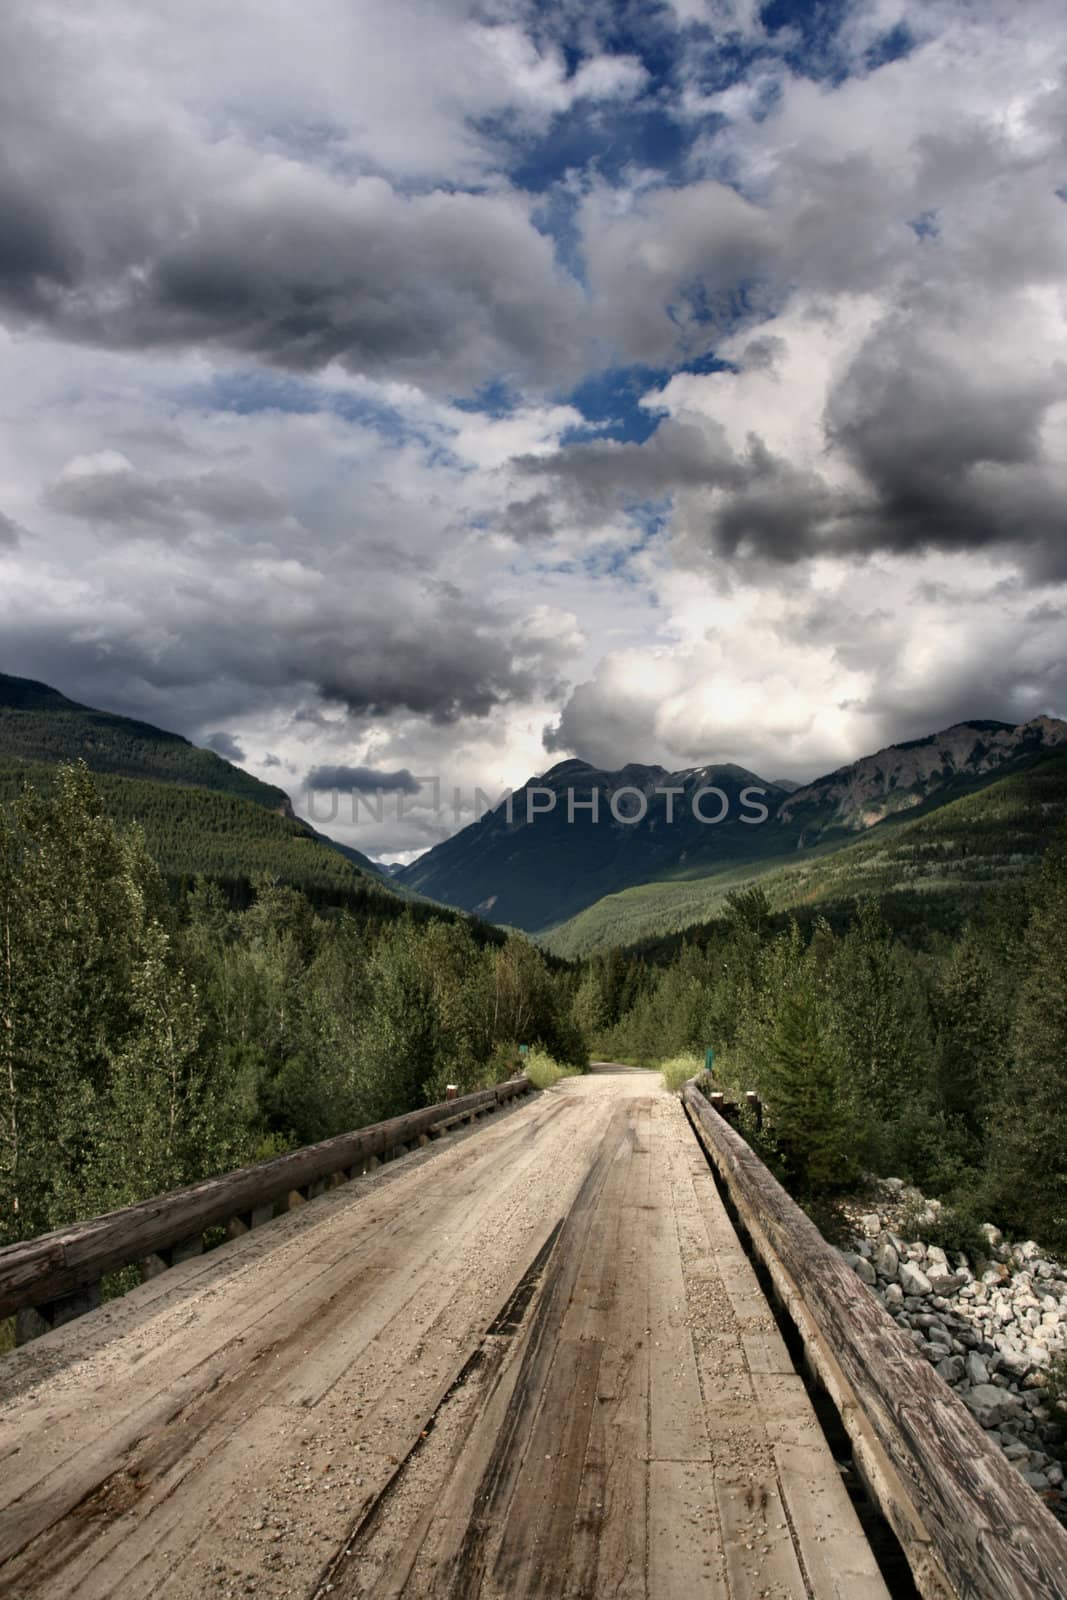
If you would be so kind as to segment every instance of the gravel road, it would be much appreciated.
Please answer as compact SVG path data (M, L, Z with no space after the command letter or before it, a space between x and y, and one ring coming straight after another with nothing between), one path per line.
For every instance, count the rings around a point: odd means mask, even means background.
M886 1600L886 1592L830 1453L679 1103L652 1075L613 1068L568 1081L182 1266L0 1360L0 1588L10 1598L199 1600L204 1595L412 1597L589 1597Z

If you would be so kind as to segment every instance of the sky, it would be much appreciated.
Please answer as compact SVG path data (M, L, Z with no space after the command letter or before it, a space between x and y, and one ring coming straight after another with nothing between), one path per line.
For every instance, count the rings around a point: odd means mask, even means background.
M0 28L0 670L45 680L80 701L155 722L218 750L327 818L329 784L391 793L380 822L344 801L328 830L384 860L410 859L469 818L469 807L573 755L603 766L730 762L796 781L967 718L1067 714L1067 12L1053 0L771 0L227 0L5 0ZM461 802L435 810L430 774Z

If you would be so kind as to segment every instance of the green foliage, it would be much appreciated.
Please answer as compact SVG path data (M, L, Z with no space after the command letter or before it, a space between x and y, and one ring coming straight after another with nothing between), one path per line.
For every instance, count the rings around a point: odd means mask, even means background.
M903 1238L920 1237L925 1244L937 1246L950 1253L965 1253L972 1267L989 1257L990 1247L982 1231L985 1202L975 1189L965 1190L955 1204L944 1207L932 1218L925 1205L918 1206L914 1212L905 1212L899 1225Z
M638 884L603 897L541 937L549 949L570 960L618 946L643 949L674 936L674 944L699 937L700 926L725 917L732 896L758 886L772 914L816 912L834 924L849 920L856 898L876 897L890 926L912 943L926 943L940 933L955 938L992 889L1024 882L1035 869L1067 811L1067 755L1051 754L1020 771L945 803L936 795L915 813L887 818L857 838L847 835L799 851L773 821L753 830L765 845L759 860L702 865L694 874Z
M1004 1220L1060 1249L1067 1246L1067 1025L1067 831L1046 858L1023 939L1017 969L1019 988L1008 1040L1009 1071L1000 1074L988 1099L991 1161L990 1188Z
M386 916L375 899L318 911L298 888L264 876L249 886L248 904L235 906L224 885L201 877L173 902L137 828L120 831L105 813L98 781L83 767L58 769L42 792L26 787L0 811L0 1242L24 1237L232 1166L441 1099L448 1081L467 1091L513 1072L521 1040L578 1070L586 1064L585 1041L574 1021L575 979L518 935L496 943L478 923L392 900Z
M795 1183L804 1192L825 1192L848 1183L856 1174L855 1157L858 1126L854 1097L855 1085L849 1080L839 1039L835 1037L823 966L824 953L814 941L805 949L795 923L788 933L768 943L762 953L760 990L742 1041L753 1081L768 1103L773 1130Z
M173 784L186 784L226 793L272 811L290 813L289 797L279 788L264 783L211 752L192 745L182 737L146 723L81 706L44 684L0 674L0 754L29 762L51 764L83 762L90 771Z
M378 879L354 867L342 854L321 842L303 822L233 793L103 773L94 779L104 812L120 826L135 824L142 830L149 851L167 879L180 886L206 875L224 886L231 904L246 905L254 898L254 882L266 876L294 885L321 902L373 907L383 915L400 914L405 904ZM15 798L27 784L47 794L56 783L56 768L0 757L0 803Z
M104 815L89 775L83 768L61 770L55 795L49 800L29 791L0 817L0 1237L4 1242L60 1225L72 1217L109 1208L215 1167L219 1152L241 1148L240 1130L231 1117L231 1091L212 1061L200 1056L200 998L174 958L161 883L137 833L120 836Z
M661 1062L660 1069L664 1087L672 1093L679 1092L690 1079L703 1070L703 1059L694 1054L683 1054Z
M573 1076L580 1070L572 1066L563 1066L544 1050L532 1049L524 1060L523 1069L536 1088L543 1090L550 1088L564 1077Z
M766 1128L748 1131L765 1159L807 1200L852 1180L860 1170L905 1178L945 1198L944 1247L974 1250L977 1223L990 1219L1062 1251L1067 1244L1067 999L1067 834L1047 852L1041 871L1019 884L993 888L955 939L941 936L918 948L894 930L882 903L867 896L852 904L848 917L781 920L753 890L729 897L723 917L664 949L657 965L631 952L614 952L613 971L626 974L626 1005L593 1041L597 1055L649 1064L685 1058L700 1062L707 1044L716 1049L716 1078L735 1095L757 1088L766 1104ZM583 965L577 993L603 989L608 960L599 954Z

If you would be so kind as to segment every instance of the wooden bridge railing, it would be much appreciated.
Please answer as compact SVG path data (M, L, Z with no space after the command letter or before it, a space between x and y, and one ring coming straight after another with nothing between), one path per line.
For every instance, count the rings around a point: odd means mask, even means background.
M929 1600L1064 1600L1067 1595L1067 1533L896 1323L701 1090L699 1078L687 1083L682 1094L695 1128L805 1344L807 1356L834 1403L851 1438L858 1467L900 1541L920 1592Z
M205 1231L223 1224L232 1238L379 1164L380 1158L400 1154L463 1121L471 1121L533 1087L524 1074L489 1088L326 1140L249 1167L245 1167L0 1250L0 1318L16 1313L16 1340L20 1344L100 1304L102 1277L135 1262L147 1278L203 1251Z

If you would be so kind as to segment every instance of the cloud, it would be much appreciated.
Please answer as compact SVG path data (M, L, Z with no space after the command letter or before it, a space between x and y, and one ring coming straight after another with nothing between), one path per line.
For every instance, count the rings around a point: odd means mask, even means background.
M207 735L203 741L204 747L231 762L242 763L247 759L244 751L234 736L225 731L220 730Z
M543 766L542 741L610 765L636 757L674 767L718 758L800 778L959 716L1065 710L1065 558L1067 205L1061 200L1067 26L1058 7L876 0L771 31L750 0L674 0L670 6L456 0L189 1L180 14L159 0L94 0L90 17L14 0L1 12L0 357L4 367L0 619L8 664L89 701L189 733L239 727L248 768L266 777L342 767L390 776L435 771L444 785L496 793ZM452 829L420 796L352 843L406 853ZM619 371L646 385L641 417Z
M12 519L0 510L0 550L6 549L13 550L20 544L24 530Z
M111 450L70 460L44 495L44 503L67 516L129 532L179 534L197 525L264 528L283 521L288 513L282 499L263 484L218 470L184 478L158 478L139 473L123 454Z
M988 558L907 554L860 566L840 560L820 562L818 581L766 573L718 594L700 580L677 571L662 579L674 638L659 637L652 650L636 645L601 659L594 674L571 692L557 721L544 729L543 748L615 769L638 753L671 769L730 760L766 775L808 779L887 744L916 737L969 718L992 717L1015 723L1042 713L1061 714L1067 702L1062 603L1035 619L1028 587Z
M121 28L103 28L91 38L74 25L44 29L29 8L16 4L0 21L0 46L10 67L0 94L0 119L22 159L0 171L0 203L11 226L0 249L0 311L13 326L50 330L63 338L124 350L222 349L296 372L315 372L336 361L352 372L410 378L441 393L462 392L499 377L542 386L577 366L575 344L583 309L580 289L555 263L552 242L534 227L531 200L498 179L467 191L453 181L411 189L407 169L399 180L343 159L345 143L360 136L352 104L336 106L350 125L337 127L337 161L312 140L289 151L261 127L227 137L183 102L190 81L204 88L218 73L208 54L210 34L221 30L208 13L201 52L191 30L162 29L150 6L137 23L168 52L201 56L186 82L170 77L164 58L151 70L127 54ZM564 99L630 93L643 70L633 61L592 58L559 87ZM476 28L466 42L478 84L472 99L487 114L508 99L491 51ZM425 40L442 31L432 7L407 4ZM377 62L396 17L383 33L370 28L358 47ZM310 79L301 87L308 119L319 116ZM242 120L240 105L222 100L217 114ZM453 24L446 55L454 54L465 30ZM465 139L461 78L455 127ZM427 108L414 99L411 117L424 121ZM318 20L337 9L325 0ZM271 89L285 99L281 77Z
M406 768L392 772L375 770L367 766L317 765L307 773L306 786L313 791L336 790L350 794L393 793L413 795L419 793L421 785Z

